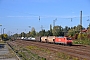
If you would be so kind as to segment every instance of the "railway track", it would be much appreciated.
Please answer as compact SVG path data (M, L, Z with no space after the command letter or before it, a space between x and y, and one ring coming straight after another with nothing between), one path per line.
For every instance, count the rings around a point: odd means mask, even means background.
M89 48L90 50L90 47L88 47L80 45L69 46L57 45L56 45L58 48L63 46L63 48L65 48L66 50L66 48L70 49L81 50L82 52L86 52L84 51L89 52L90 52ZM33 44L36 43L34 44L39 44L41 42L34 43L36 42L26 41L28 43L29 42ZM48 44L49 46L53 47L51 46L55 46L55 44ZM43 45L47 45L47 44L48 43L43 43Z
M90 59L90 51L89 50L90 48L82 46L65 46L52 44L44 43L37 42L27 41L26 41L19 40L15 41L15 43L23 46L27 46L32 45L37 46L42 48L46 48L54 51L63 52L69 54L69 55L77 57L81 59L85 59L84 58L88 60Z

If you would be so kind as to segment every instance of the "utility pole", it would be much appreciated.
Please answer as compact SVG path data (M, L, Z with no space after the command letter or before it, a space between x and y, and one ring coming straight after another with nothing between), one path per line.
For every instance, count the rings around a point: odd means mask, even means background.
M1 29L1 41L2 39L2 27Z
M52 25L50 23L50 30L52 30Z
M4 29L6 28L3 28L3 35L4 33Z
M1 29L1 36L2 34L2 27Z
M71 17L71 21L72 23L72 19Z
M28 37L30 37L30 30L29 33ZM29 26L29 30L31 27L32 26Z
M4 34L4 29L6 28L3 28L3 36ZM2 39L4 40L4 36Z
M71 19L71 29L72 27L72 17Z
M56 20L57 20L57 17L54 21L53 19L53 28L54 28Z
M2 27L1 29L1 36L2 34ZM1 24L0 26L2 26ZM1 38L2 40L2 37Z
M80 41L82 38L82 11L80 11L80 27L81 25L80 30Z
M25 33L26 36L24 37L28 37L27 33L28 34L26 31L26 30L25 28L26 35Z
M89 21L89 17L88 15L88 20L86 21Z
M9 32L9 38L10 36L10 30Z
M42 26L44 25L41 25L41 29L42 31L44 27Z
M9 38L11 38L11 35L9 30Z
M19 35L18 34L18 28L17 31L17 40Z
M88 15L88 20L86 21L90 21L89 17ZM90 25L90 23L88 24ZM89 27L90 27L90 26L89 26Z
M39 17L39 22L40 20L40 15Z
M30 28L31 28L31 26L27 26Z

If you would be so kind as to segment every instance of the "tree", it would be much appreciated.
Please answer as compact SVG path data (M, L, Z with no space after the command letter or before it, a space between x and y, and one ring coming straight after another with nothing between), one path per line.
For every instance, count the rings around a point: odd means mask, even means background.
M30 30L27 34L27 37L30 37L30 32L31 34Z
M70 29L67 34L69 36L74 36L75 34L75 30L74 29Z
M45 36L45 30L43 30L39 32L39 36Z
M21 34L22 37L26 37L26 35L23 31Z
M65 25L64 31L66 32L70 30L70 27L66 26Z
M33 26L31 29L31 32L36 30L35 29Z
M34 27L32 27L30 35L33 37L35 37L36 36L36 32Z
M52 35L50 31L51 30L49 30L45 32L45 36L51 36Z
M90 23L87 28L88 30L90 27Z
M81 29L81 25L78 25L75 29L75 31L79 31L79 33ZM85 29L82 25L82 30Z
M8 40L8 35L6 34L2 34L1 37L3 40Z
M65 26L65 28L62 28L64 36L67 36L68 30L69 32L70 28L71 27Z
M85 39L83 40L87 39L87 34L86 33L82 33L82 38L80 33L79 32L78 39Z
M39 32L36 32L36 36L39 36Z
M67 35L72 37L76 35L74 34L79 34L81 29L81 25L77 25L79 26L75 26L70 29L69 30L67 34Z
M52 32L54 36L62 36L63 35L62 28L61 26L54 26L53 31Z
M49 30L46 32L50 33L47 35L52 36L53 35L52 30L52 25L50 23L50 32Z

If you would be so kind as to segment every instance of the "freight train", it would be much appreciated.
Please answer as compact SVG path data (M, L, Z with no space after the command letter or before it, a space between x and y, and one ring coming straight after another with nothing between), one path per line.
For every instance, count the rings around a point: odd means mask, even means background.
M44 36L40 37L40 39L37 39L36 37L35 41L45 42L46 43L50 43L61 44L68 45L72 45L72 39L67 37L60 37L50 36L46 37L48 36Z
M72 45L73 40L71 38L67 37L62 37L50 36L44 36L40 37L30 38L32 39L28 38L30 39L26 38L28 39L21 39L24 40L33 41L40 42L51 43L58 44L71 45Z

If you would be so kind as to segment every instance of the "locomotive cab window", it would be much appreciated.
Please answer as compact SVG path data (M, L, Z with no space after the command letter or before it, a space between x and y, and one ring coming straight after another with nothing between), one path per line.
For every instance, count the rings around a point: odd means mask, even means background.
M71 38L67 38L67 40L73 40Z

